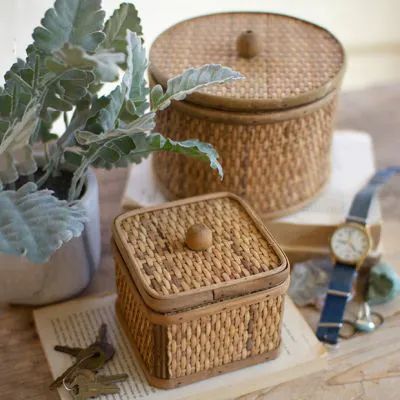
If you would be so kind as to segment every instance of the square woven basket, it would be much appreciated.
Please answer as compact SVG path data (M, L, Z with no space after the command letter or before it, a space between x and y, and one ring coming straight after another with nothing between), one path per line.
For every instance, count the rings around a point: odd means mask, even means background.
M137 357L150 384L162 388L172 388L277 357L280 343L284 298L289 282L289 266L287 258L250 207L235 195L220 193L173 202L159 207L137 210L123 214L115 220L113 232L118 298L117 305L118 314L130 338ZM189 232L194 224L203 228L196 232L196 239L207 237L211 241L205 249L196 251L189 248Z

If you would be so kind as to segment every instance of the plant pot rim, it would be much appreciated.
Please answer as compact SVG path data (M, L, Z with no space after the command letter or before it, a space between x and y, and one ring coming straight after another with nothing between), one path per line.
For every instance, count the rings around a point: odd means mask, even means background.
M84 206L89 206L90 204L90 200L92 197L93 192L97 191L97 184L96 186L97 179L96 175L92 169L88 169L86 176L85 189L81 198L77 200L81 202L82 202Z

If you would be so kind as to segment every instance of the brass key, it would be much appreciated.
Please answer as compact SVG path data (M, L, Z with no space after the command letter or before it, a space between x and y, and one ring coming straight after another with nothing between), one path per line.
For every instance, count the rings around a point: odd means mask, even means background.
M86 400L90 398L100 396L102 395L117 394L119 393L119 388L115 385L102 385L98 383L93 383L90 385L77 385L71 392L73 399L78 400Z
M120 374L107 376L101 375L96 375L93 371L87 370L78 370L70 385L65 385L66 388L71 391L74 399L81 400L85 400L91 397L110 394L115 394L119 393L119 387L113 383L124 381L128 378L128 374Z
M82 383L95 382L106 385L110 385L115 383L122 382L128 379L128 375L125 373L110 375L105 375L97 374L91 370L85 369L79 369L73 374L73 378L71 379L71 383L67 386L67 390L71 390L72 387L80 382Z
M58 387L76 371L81 368L83 368L94 370L99 369L104 365L106 361L106 357L103 351L100 347L91 345L87 349L83 349L77 356L75 363L69 368L48 387L52 390Z
M79 369L74 373L74 377L71 381L71 387L78 383L77 379L83 379L83 382L96 382L107 385L125 381L128 379L128 375L125 373L110 375L105 375L97 374L91 370L85 369Z
M94 343L89 346L96 346L101 347L106 357L106 361L110 360L113 356L115 352L115 348L107 340L107 325L103 323L100 327L96 338ZM77 347L62 346L58 345L54 347L54 350L68 354L77 357L79 353L85 349Z
M110 360L114 355L115 353L115 349L113 345L107 341L107 325L104 323L100 326L98 334L94 343L96 345L100 346L102 349L106 357L106 361Z
M56 345L54 348L56 351L71 355L71 356L76 357L77 357L79 353L83 350L83 348L75 347L64 346L60 345Z
M96 381L97 381L103 384L112 384L126 381L127 380L129 376L125 373L120 373L122 374L108 375L110 376L100 375L96 375Z

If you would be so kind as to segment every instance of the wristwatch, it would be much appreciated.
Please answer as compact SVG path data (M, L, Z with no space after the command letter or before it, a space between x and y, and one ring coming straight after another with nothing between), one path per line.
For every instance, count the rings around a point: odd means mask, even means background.
M378 171L370 180L365 187L358 192L352 202L346 222L341 225L336 229L331 238L330 245L334 266L323 309L321 315L316 334L319 340L332 344L336 344L338 340L339 332L343 324L343 317L347 301L351 294L353 281L357 271L362 265L372 247L372 241L367 222L368 213L373 199L378 190L394 175L400 172L400 166L392 166Z

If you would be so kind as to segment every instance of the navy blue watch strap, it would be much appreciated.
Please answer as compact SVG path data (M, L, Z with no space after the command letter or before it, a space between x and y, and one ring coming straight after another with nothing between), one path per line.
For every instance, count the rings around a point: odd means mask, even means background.
M377 171L373 177L369 181L364 188L359 191L353 200L347 220L354 221L365 224L367 219L370 206L375 195L379 190L390 178L396 174L400 173L400 166L393 166Z
M353 266L337 263L333 270L325 302L321 315L316 334L319 340L332 344L336 344L338 339L339 332L343 322L343 317L347 301L352 289L352 284L354 277L356 274L356 268Z

